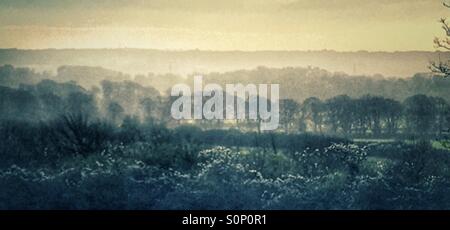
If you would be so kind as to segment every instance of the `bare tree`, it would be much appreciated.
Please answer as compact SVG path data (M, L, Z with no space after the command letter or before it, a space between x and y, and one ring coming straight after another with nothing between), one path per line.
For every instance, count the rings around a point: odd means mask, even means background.
M441 18L439 22L441 23L442 27L442 28L445 32L445 36L444 38L440 38L436 37L434 40L435 47L438 49L443 49L449 51L450 51L450 24L448 23L446 18ZM449 77L450 75L450 60L443 61L439 60L438 62L431 62L430 68L433 73L436 73L445 77ZM450 8L450 4L445 2L443 4L445 7Z

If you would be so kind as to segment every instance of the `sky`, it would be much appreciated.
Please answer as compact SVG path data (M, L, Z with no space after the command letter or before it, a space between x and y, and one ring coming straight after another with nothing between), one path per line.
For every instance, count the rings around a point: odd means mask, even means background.
M443 36L443 32L438 22L439 18L450 16L450 9L444 7L441 0L0 0L0 48L42 49L49 48L143 48L177 50L199 49L204 50L319 50L356 51L360 50L379 51L435 50L432 39L437 36Z

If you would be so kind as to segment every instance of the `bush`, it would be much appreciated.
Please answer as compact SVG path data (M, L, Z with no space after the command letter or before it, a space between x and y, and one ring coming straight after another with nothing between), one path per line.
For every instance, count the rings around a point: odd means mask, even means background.
M80 155L84 156L100 150L105 147L106 143L113 140L115 131L112 125L104 122L94 121L96 122L89 121L88 117L81 114L76 114L74 115L65 115L55 122L51 123L51 136L54 144L61 153L66 153L74 155Z

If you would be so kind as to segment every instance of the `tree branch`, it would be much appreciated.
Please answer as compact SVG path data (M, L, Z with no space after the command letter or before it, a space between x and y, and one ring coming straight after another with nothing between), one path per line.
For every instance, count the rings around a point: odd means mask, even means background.
M449 38L443 39L435 38L434 43L436 48L441 48L445 49L450 50L450 40Z
M437 74L442 75L445 77L450 77L450 66L447 64L441 62L435 63L437 62L432 62L429 68L432 72Z

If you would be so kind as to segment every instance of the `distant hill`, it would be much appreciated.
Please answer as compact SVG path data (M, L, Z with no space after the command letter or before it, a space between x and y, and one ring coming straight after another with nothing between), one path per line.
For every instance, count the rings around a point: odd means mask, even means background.
M147 74L151 72L157 74L171 73L182 75L188 75L194 72L206 73L231 71L241 69L253 69L259 66L263 66L275 68L290 67L306 67L310 66L326 69L332 72L344 72L351 75L375 75L379 74L390 77L411 77L416 73L429 72L427 67L430 61L442 59L450 59L450 52L429 52L421 51L399 52L368 52L364 51L354 52L314 51L257 51L253 52L239 51L201 51L197 50L185 51L172 51L137 49L60 49L36 50L0 49L0 65L9 64L16 66L25 66L33 68L38 71L56 71L59 66L67 65L86 66L99 66L116 71L132 74Z
M417 74L408 78L395 78L351 75L340 73L332 73L324 69L295 67L275 68L260 67L250 70L239 70L222 73L216 73L202 74L204 84L215 83L220 85L241 83L246 84L280 84L280 98L289 98L301 102L309 97L316 97L323 100L339 95L344 94L354 98L358 98L368 94L402 101L408 97L418 94L424 94L429 96L440 97L450 102L450 78L444 78L427 74ZM28 85L40 85L47 89L55 89L52 85L64 83L64 87L80 86L87 90L99 91L105 87L103 80L108 80L109 84L115 85L124 90L133 89L139 89L134 93L148 90L152 94L167 94L174 84L183 83L193 86L193 74L187 78L172 74L151 74L134 76L114 71L100 67L72 66L63 66L58 69L56 74L38 73L26 67L17 68L10 65L0 66L0 85L12 88L22 88Z

